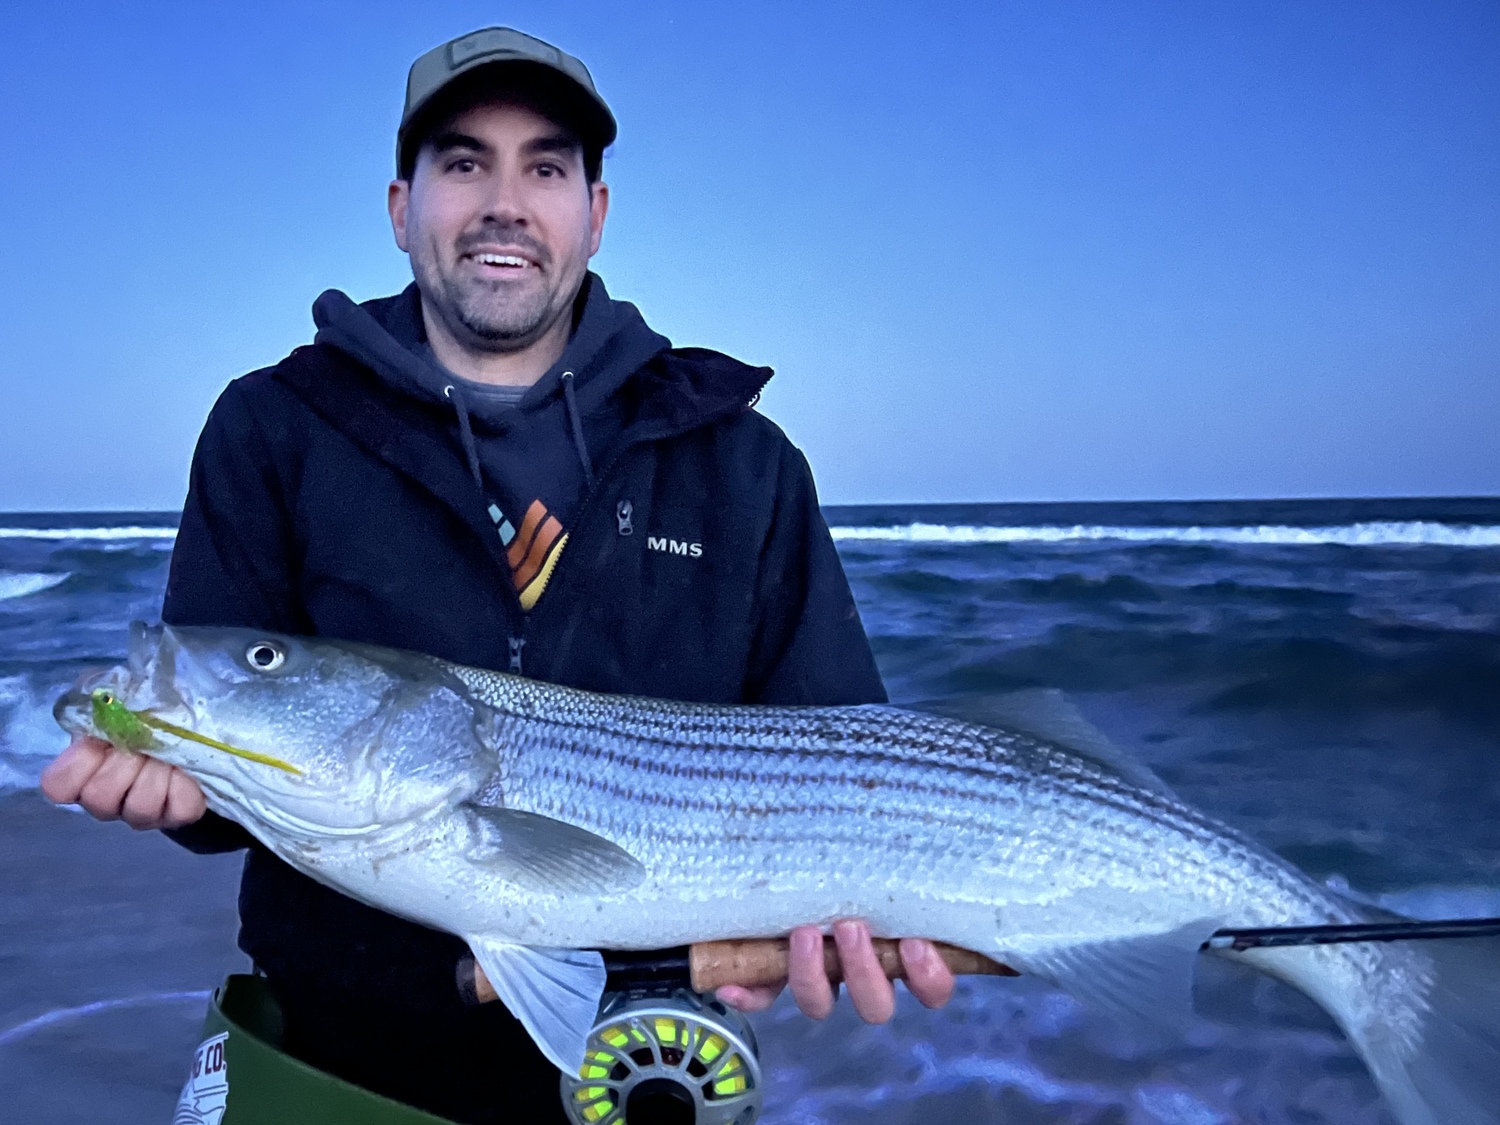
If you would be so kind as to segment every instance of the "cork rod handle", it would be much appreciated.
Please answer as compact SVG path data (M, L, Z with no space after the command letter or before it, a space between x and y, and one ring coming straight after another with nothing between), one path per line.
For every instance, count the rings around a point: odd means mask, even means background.
M708 993L727 985L746 987L774 986L786 980L789 963L789 942L785 939L749 939L697 943L690 948L689 962L692 987L699 992ZM934 947L953 973L960 975L1017 976L1015 970L980 954L938 941ZM875 938L873 942L876 954L887 977L892 980L904 978L897 939ZM823 955L830 981L837 982L843 979L842 965L833 939L825 936ZM498 998L482 968L475 963L475 996L482 1003Z
M787 979L789 960L789 943L784 939L756 939L752 940L707 942L693 945L690 952L691 977L694 989L705 993L726 985L748 987L773 986ZM935 943L938 953L954 974L1016 976L1015 971L984 956L949 944ZM880 964L889 980L901 979L905 976L899 954L899 943L896 939L876 938L873 943ZM832 937L825 937L823 950L824 964L831 982L843 980L843 969L837 949Z

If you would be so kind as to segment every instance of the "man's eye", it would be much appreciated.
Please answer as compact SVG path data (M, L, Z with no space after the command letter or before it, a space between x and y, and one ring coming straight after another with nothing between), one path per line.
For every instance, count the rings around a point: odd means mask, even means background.
M448 171L464 174L474 171L477 166L475 161L470 158L458 158L448 163Z
M537 174L544 178L548 178L559 177L565 175L565 170L559 165L552 163L544 163L537 166Z

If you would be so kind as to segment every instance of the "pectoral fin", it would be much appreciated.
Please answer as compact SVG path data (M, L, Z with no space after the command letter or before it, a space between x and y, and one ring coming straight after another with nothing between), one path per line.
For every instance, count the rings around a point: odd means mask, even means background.
M520 1021L546 1056L567 1075L577 1075L584 1058L586 1041L595 1021L606 980L606 970L600 952L591 950L544 949L490 940L482 937L468 937L469 946L502 1003Z
M500 873L506 880L531 890L561 895L611 895L626 892L639 884L645 877L645 867L626 850L600 836L565 822L518 810L466 805L479 845L470 858Z
M1219 927L1217 920L1197 920L1166 933L1109 939L1061 946L1045 952L1006 957L1019 968L1050 981L1091 1007L1152 1042L1179 1037L1193 1018L1192 983L1201 945Z

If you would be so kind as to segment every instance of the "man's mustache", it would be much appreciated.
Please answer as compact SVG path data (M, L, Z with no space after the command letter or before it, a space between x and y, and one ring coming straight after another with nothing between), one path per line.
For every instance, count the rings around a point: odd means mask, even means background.
M461 255L472 253L490 247L501 246L522 251L539 265L546 266L550 261L550 254L542 244L519 226L494 223L484 225L481 230L460 236L456 243L456 250Z

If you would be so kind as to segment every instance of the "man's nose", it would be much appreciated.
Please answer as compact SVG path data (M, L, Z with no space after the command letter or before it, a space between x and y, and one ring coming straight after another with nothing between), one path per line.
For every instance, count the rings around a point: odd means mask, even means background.
M507 224L525 224L530 216L523 189L522 173L518 170L501 167L488 179L486 195L484 201L484 220Z

